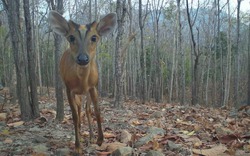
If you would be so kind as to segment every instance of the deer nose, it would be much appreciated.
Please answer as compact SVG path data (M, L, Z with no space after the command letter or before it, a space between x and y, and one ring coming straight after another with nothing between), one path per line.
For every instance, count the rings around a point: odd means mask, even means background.
M81 55L80 53L77 57L77 63L80 65L87 65L89 62L89 56L86 54L81 53Z

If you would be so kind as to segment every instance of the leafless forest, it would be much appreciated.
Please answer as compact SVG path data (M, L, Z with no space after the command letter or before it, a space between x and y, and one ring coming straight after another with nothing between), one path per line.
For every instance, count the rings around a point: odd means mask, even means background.
M241 0L236 3L228 0L179 1L170 0L130 1L107 1L95 0L55 1L51 0L43 1L38 0L28 1L8 1L2 0L1 7L0 47L1 51L0 75L2 85L10 88L12 97L18 99L20 103L26 103L28 108L34 112L38 112L37 106L37 87L41 88L38 92L49 94L45 89L52 87L57 89L57 98L60 102L63 87L58 72L58 65L62 52L68 45L67 41L54 35L47 22L47 18L49 10L58 10L66 19L70 19L78 23L86 24L99 19L105 14L111 12L117 12L119 23L116 30L110 35L102 39L98 47L97 59L99 70L99 80L98 89L101 96L114 98L114 105L122 108L122 101L129 99L139 99L144 103L148 101L179 103L183 105L197 104L209 106L239 106L247 103L249 96L249 28L249 9L242 11Z
M171 149L175 143L182 144L184 155L189 155L190 151L197 154L217 154L212 152L235 154L240 151L250 154L249 137L250 85L250 2L244 0L115 0L0 0L0 122L0 147L5 150L2 154L8 154L22 147L20 155L32 154L37 149L29 148L24 144L31 141L26 139L34 134L38 125L40 135L50 139L44 141L49 149L45 152L55 154L56 150L66 146L73 150L74 145L71 140L72 122L65 94L65 87L59 73L59 65L63 52L70 45L67 40L53 32L48 21L48 15L51 10L56 11L66 19L81 24L89 24L95 21L100 21L106 14L114 12L117 17L117 24L114 31L106 36L102 37L98 44L96 58L98 69L99 78L97 86L104 123L104 145L116 141L123 142L116 137L122 135L118 128L123 126L132 136L125 146L133 148L134 155L145 154L148 149L160 149L166 155L171 153L175 155L182 152ZM139 143L147 135L144 129L153 126L161 129L156 129L158 137L149 138L149 142ZM49 122L53 120L62 122L62 129ZM106 151L111 152L102 146L97 148L104 156ZM69 136L67 141L63 141L60 132L63 128L64 136ZM14 142L16 138L22 139L23 143ZM24 124L28 130L24 130L18 126ZM195 135L196 142L187 138ZM214 150L200 152L200 150L209 148ZM91 153L88 148L84 148L86 153ZM55 134L51 134L51 129L55 129ZM234 112L235 108L239 109L238 114ZM219 143L224 145L211 147ZM2 120L6 125L2 127ZM80 134L84 137L89 134ZM12 141L19 145L14 146ZM86 147L88 142L83 142ZM22 134L25 138L19 138ZM107 100L108 106L104 105ZM198 149L192 151L193 147Z

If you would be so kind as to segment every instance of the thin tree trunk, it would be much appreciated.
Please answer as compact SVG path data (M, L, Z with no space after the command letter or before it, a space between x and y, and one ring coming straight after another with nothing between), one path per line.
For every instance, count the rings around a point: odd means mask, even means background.
M210 70L211 66L211 62L212 56L208 56L209 58L208 65L207 74L206 83L206 87L205 91L206 89L205 98L205 103L207 107L208 105L208 94L209 88L208 90L209 86L209 82L210 72L211 68ZM210 54L211 52L211 47L210 49Z
M18 102L20 106L21 114L21 119L25 121L27 121L33 118L32 109L29 100L27 79L26 78L26 69L25 64L26 66L25 56L22 52L22 47L21 42L22 38L21 31L22 33L21 26L20 17L20 13L19 8L20 10L20 4L19 0L12 0L11 3L8 3L4 0L2 0L4 7L7 12L11 39L12 47L16 71L17 83L17 92Z
M89 0L89 16L88 20L89 18L89 23L93 22L92 21L92 0Z
M154 60L155 73L154 82L154 93L155 101L158 102L162 102L162 92L161 94L162 88L161 90L162 82L162 71L160 62L160 58L159 41L159 35L160 37L159 30L159 24L162 8L163 8L164 0L157 0L159 1L153 0L153 2L152 6L154 10L152 13L153 13L154 25L154 42L155 44L154 49L155 47Z
M156 102L162 102L161 92L161 88L160 90L162 84L161 83L161 69L160 58L159 43L159 21L157 18L156 27L156 65L157 63L156 67L156 71L155 84L155 88L156 92L155 99Z
M212 95L212 103L213 105L217 103L217 97L216 99L217 95L217 65L216 56L217 52L216 54L216 48L214 51L213 65L214 67L213 82L213 91L211 97ZM220 0L214 0L214 6L215 4L214 9L215 7L214 11L214 15L215 19L217 19L217 21L221 19L218 18L219 17L220 11L219 1ZM216 33L214 30L214 34L215 45L217 48L217 44ZM214 29L215 31L216 29L216 24L214 24L214 25ZM216 3L217 4L217 10L216 7ZM218 25L217 25L218 28L220 26ZM218 1L218 5L217 2L217 1ZM217 17L216 15L217 13Z
M142 62L141 60L142 75L142 102L145 103L147 99L147 85L146 68L146 52L144 50L144 24L146 16L146 14L143 20L142 15L142 0L139 0L139 21L140 35L141 39L140 37L141 53Z
M238 91L239 93L239 72L240 74L239 69L240 71L239 66L239 53L240 49L239 45L240 37L240 8L241 0L237 0L237 32L236 36L237 34L236 41L236 46L235 63L235 73L236 73L235 77L235 81L234 96L234 106L237 106L239 102Z
M223 69L223 56L221 41L222 40L221 37L221 32L220 28L221 26L220 22L221 24L220 11L220 0L218 0L217 9L217 15L218 13L217 18L218 18L217 21L217 32L216 49L216 54L217 52L220 56L220 66L219 64L220 68L220 73L218 74L219 76L219 82L220 80L219 85L220 85L219 88L219 92L218 103L221 104L222 104L224 97L223 99L224 93L224 80L223 76L224 78Z
M97 18L97 11L98 10L97 6L98 8L97 4L98 6L97 0L95 0L95 20L97 21L98 16Z
M177 53L178 51L181 55L181 99L180 101L181 105L184 105L186 100L185 95L186 94L185 91L186 84L185 79L185 53L183 49L182 51L182 40L181 23L181 18L180 1L182 0L177 0Z
M34 59L38 60L36 62L38 77L38 84L40 88L40 95L43 92L42 87L42 82L41 65L40 53L39 46L39 32L38 27L39 26L35 25L36 18L35 20L35 12L38 10L35 10L35 3L36 2L32 1L32 28L33 40L36 41L31 43L33 43L33 47L34 51L37 55L38 56Z
M54 34L55 43L54 41L55 48L55 52L54 54L55 58L55 62L54 67L55 65L55 82L57 106L56 112L57 112L56 116L56 120L61 121L64 119L64 109L63 92L63 84L60 76L59 69L59 64L61 56L62 49L61 51L62 43L62 37L59 35L55 33ZM55 10L57 10L61 15L63 12L63 1L58 0L56 6L51 0L52 9Z
M232 26L231 21L231 17L230 4L229 0L227 0L228 6L228 23L227 40L227 52L228 50L227 59L227 65L226 72L225 85L224 94L223 107L228 106L229 97L230 89L231 73L231 50L232 52L231 47L231 28Z
M32 39L31 20L30 12L29 8L30 8L29 4L29 0L23 0L24 6L25 21L26 31L26 46L27 50L28 66L29 75L30 91L30 103L32 111L32 117L33 119L38 117L40 116L39 111L38 103L37 88L37 83L35 67L35 59L36 57L33 49L32 48L33 43L31 42L33 41Z
M248 96L247 94L248 100L248 105L250 105L250 25L249 23L248 30ZM249 16L249 20L250 22L250 18Z
M173 97L173 86L174 80L175 66L176 63L175 62L176 58L175 60L177 49L177 48L175 45L174 48L172 56L172 67L171 71L170 86L170 91L169 98L169 102L172 103ZM177 44L176 35L174 35L174 44Z
M122 48L123 47L122 40L124 32L124 25L125 11L126 11L125 7L126 1L117 0L117 6L116 8L117 18L118 31L116 39L115 50L116 51L115 54L115 105L113 105L117 108L122 108L123 96L123 87L124 85L122 75L122 71L123 65L122 67L123 62L122 57Z
M198 103L197 91L198 83L198 71L199 55L199 50L197 51L196 47L196 43L194 38L193 27L193 23L191 23L191 21L189 9L188 0L186 0L186 7L188 20L189 30L190 28L191 44L191 65L193 61L193 59L192 58L194 53L195 58L194 59L194 66L193 64L191 70L192 76L192 96L191 101L192 105L194 105ZM198 10L197 11L198 13ZM197 13L196 14L197 16Z

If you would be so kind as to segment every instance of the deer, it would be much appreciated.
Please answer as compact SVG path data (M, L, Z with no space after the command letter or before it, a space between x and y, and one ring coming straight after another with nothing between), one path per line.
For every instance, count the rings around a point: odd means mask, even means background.
M71 20L67 20L61 15L55 11L50 11L48 18L49 23L51 28L55 33L65 37L69 43L69 48L65 50L61 58L59 67L60 75L65 85L68 102L72 112L72 115L75 132L75 152L80 154L83 150L80 147L80 139L81 117L81 111L83 94L87 96L86 100L85 111L87 117L90 137L90 141L92 140L94 135L90 121L91 111L90 106L93 102L95 117L96 117L98 133L97 142L96 142L100 147L103 142L104 138L102 129L101 120L100 109L98 103L98 93L97 89L98 77L98 72L96 60L96 54L97 44L100 39L104 36L110 33L115 29L117 22L117 17L116 13L110 13L105 16L97 22L95 21L86 25L78 24Z

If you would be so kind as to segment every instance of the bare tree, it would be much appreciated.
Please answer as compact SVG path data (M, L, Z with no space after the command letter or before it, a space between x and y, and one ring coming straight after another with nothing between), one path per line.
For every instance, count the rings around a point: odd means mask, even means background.
M228 106L229 94L230 89L231 75L231 55L232 51L231 46L232 46L231 39L232 41L231 36L231 31L232 27L231 18L230 1L228 0L227 0L228 6L228 23L227 40L227 52L228 50L227 57L227 63L226 72L225 85L224 94L223 107Z
M141 60L142 76L142 89L141 87L142 93L142 97L143 103L145 103L147 99L147 82L146 69L147 71L146 66L146 53L144 49L144 26L146 18L148 13L147 14L148 10L148 6L149 0L147 1L146 8L146 13L143 17L142 12L142 0L139 0L139 25L141 38L140 42L141 52L141 58L142 62Z
M59 64L61 56L62 50L61 51L62 43L62 37L59 35L55 33L54 32L54 36L55 42L54 40L55 50L54 54L55 56L55 82L56 94L57 108L56 113L57 111L56 118L58 121L62 121L64 118L64 110L63 93L63 85L59 72ZM51 0L50 3L52 10L56 10L61 14L63 14L63 2L62 0L58 0L56 5L54 2L54 0Z
M248 26L248 96L247 94L248 100L248 105L250 105L250 23ZM250 20L250 17L249 18Z
M92 0L89 0L89 19L88 17L89 21L87 22L91 23L92 21Z
M122 76L123 72L122 74L123 65L124 61L122 55L125 55L121 53L124 51L122 51L123 43L122 41L124 32L124 26L126 10L126 0L120 1L122 0L117 0L117 8L116 6L117 20L118 30L116 39L115 50L116 51L115 56L115 87L116 85L115 92L115 106L116 108L120 108L122 107L123 97L123 84L124 84Z
M184 105L185 103L185 86L186 88L185 81L185 53L183 49L182 51L182 40L181 23L181 15L180 4L181 0L177 0L177 20L176 18L177 24L176 22L177 30L177 43L176 41L177 53L178 51L181 55L181 97L180 101L181 105Z
M235 72L236 72L234 84L234 105L237 105L239 102L238 96L239 88L239 73L240 75L239 69L240 71L239 66L239 58L240 60L239 53L240 49L239 45L240 37L240 10L241 0L237 0L237 29L236 34L237 32L236 37L236 45L235 62Z
M21 34L22 30L22 24L20 16L20 1L18 0L14 0L10 2L11 1L2 0L3 4L8 16L8 20L9 26L12 45L12 48L14 59L16 71L17 81L17 92L18 102L20 106L21 112L21 119L26 121L39 117L38 105L36 105L35 99L30 99L30 93L28 89L27 77L26 72L26 65L27 63L26 54L22 47L23 47L23 39ZM26 18L26 22L27 26L26 27L30 34L30 26L29 19L27 20L31 16L27 17ZM27 6L26 5L27 1L24 1L24 7L26 11ZM30 38L28 38L28 42L30 42ZM34 93L31 97L34 98ZM30 37L32 36L28 36L26 37Z
M160 16L161 16L164 3L164 0L153 0L152 9L153 9L152 14L152 15L154 22L154 40L155 44L154 46L155 50L154 55L154 60L153 64L155 64L155 75L153 78L154 82L154 86L155 100L157 102L161 102L163 98L163 94L162 75L160 60L159 36L160 36L159 32L159 28Z
M28 69L29 73L28 78L29 76L30 95L30 103L32 111L32 116L35 118L40 116L39 111L38 103L37 90L37 86L36 71L35 69L36 65L36 61L35 63L36 58L34 50L32 47L33 43L31 25L31 17L29 8L30 8L29 4L29 0L23 0L25 20L26 32L26 44L28 63Z
M221 98L222 99L224 95L223 94L224 83L223 76L224 76L223 73L223 57L221 43L221 20L220 15L221 15L220 11L221 13L220 6L220 0L217 0L217 32L216 45L215 60L216 62L216 54L219 53L220 55L220 71L219 75L220 74L219 78L220 84L219 82L220 87L218 87L219 91L219 99L218 103L222 103L222 102ZM217 67L215 65L215 71ZM216 77L216 72L215 75ZM218 94L217 90L216 91ZM216 96L215 97L216 99Z
M193 62L193 61L192 57L195 56L194 61L194 65L192 67L193 69L191 70L192 76L192 97L191 101L192 105L194 105L198 103L198 90L197 92L198 86L198 67L200 55L199 48L197 48L197 44L194 37L193 26L197 16L198 12L199 6L198 6L193 23L191 20L189 8L189 4L188 0L186 0L186 6L188 22L189 27L190 31L191 41L191 45L192 53L194 54L191 54L191 62ZM199 32L198 33L198 38L199 38ZM199 30L197 27L197 31L199 31ZM200 41L199 40L199 39L196 40ZM199 5L199 0L198 3Z

